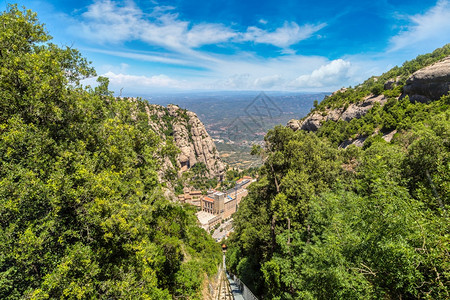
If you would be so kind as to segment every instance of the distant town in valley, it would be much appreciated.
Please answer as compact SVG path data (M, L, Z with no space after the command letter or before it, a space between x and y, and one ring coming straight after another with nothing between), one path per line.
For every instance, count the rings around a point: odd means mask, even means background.
M204 125L207 131L212 138L218 150L223 161L232 167L244 169L261 165L259 158L250 155L250 151L253 144L261 144L267 131L277 125L286 125L289 120L302 118L309 113L315 100L320 102L328 93L269 92L242 91L240 92L212 92L152 95L145 98L151 103L162 105L175 104L182 108L195 112Z

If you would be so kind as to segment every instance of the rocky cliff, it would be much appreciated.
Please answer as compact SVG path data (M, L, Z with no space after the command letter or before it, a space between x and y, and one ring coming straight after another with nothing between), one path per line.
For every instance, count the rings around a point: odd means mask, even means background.
M360 102L350 104L350 105L338 108L332 109L325 109L322 111L313 111L309 114L302 120L297 120L293 119L288 122L287 126L295 131L299 129L303 130L312 131L317 131L321 127L323 123L329 120L334 121L342 120L345 121L349 121L355 118L360 118L364 115L377 103L383 106L387 99L384 95L374 96L372 94L362 99ZM333 94L343 91L340 90Z
M403 88L403 93L402 97L408 95L412 101L427 102L438 99L443 95L448 94L450 90L450 56L448 56L443 59L431 65L421 69L415 72L407 79L406 84Z
M210 178L220 178L225 170L225 166L221 159L214 143L202 123L194 112L189 111L182 109L175 105L169 105L166 107L152 104L148 104L145 108L150 126L166 141L173 138L173 143L179 150L174 161L165 161L162 170L174 167L179 170L179 175L188 170L198 163L204 163L207 172L206 176Z

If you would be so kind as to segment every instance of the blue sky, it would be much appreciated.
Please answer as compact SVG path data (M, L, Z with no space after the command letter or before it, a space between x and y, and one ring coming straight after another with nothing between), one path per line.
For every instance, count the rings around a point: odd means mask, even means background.
M91 61L99 74L110 78L111 88L117 92L121 89L124 96L148 95L154 92L167 92L209 90L269 90L292 91L332 91L341 87L358 84L372 75L377 75L418 55L429 52L450 42L450 0L431 1L406 0L356 1L332 0L298 1L191 0L165 1L141 0L86 0L74 1L30 0L17 3L36 11L57 44L73 46ZM2 5L6 7L7 0Z

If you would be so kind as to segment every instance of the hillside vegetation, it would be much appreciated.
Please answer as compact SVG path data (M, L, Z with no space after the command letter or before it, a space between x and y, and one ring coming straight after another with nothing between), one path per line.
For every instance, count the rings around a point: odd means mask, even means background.
M446 46L430 54L424 55L384 74L375 81L373 77L361 85L327 98L317 106L316 110L338 108L359 100L371 93L384 93L390 98L384 106L376 105L362 118L346 121L327 121L316 133L276 126L265 136L265 147L254 147L253 152L265 161L259 175L259 180L250 187L249 196L243 200L234 219L235 231L228 241L227 261L229 270L237 275L258 295L268 299L448 299L450 282L450 221L449 217L450 199L450 95L430 103L411 103L407 97L398 100L403 80L414 71L450 54L450 46ZM352 145L343 150L337 147L343 140L360 135L370 136L361 148ZM390 90L384 90L384 83L388 78L400 76L399 85ZM382 131L398 130L390 143L381 138Z
M384 95L387 99L387 103L383 106L377 103L374 106L368 113L360 118L354 118L349 122L338 120L337 122L330 120L324 122L318 131L318 135L326 137L335 144L338 145L346 140L356 138L362 136L366 137L373 135L386 133L395 130L406 130L411 129L414 124L425 121L435 116L448 109L448 101L442 100L427 104L423 103L411 103L408 96L398 100L402 93L403 88L408 78L412 74L416 71L422 68L430 65L450 55L450 43L441 48L437 49L431 53L422 55L410 61L405 62L401 67L395 67L378 77L374 76L354 88L348 88L327 97L315 107L314 111L320 112L325 115L327 110L339 108L346 109L350 105L358 102L371 95ZM391 84L386 84L389 80Z
M353 88L349 87L342 92L335 93L322 101L315 106L317 110L322 111L326 108L339 108L352 103L358 102L364 97L372 93L375 95L383 94L389 97L399 96L409 76L418 70L422 68L430 65L450 55L450 44L446 44L445 46L437 49L431 53L417 56L414 60L407 61L400 67L397 66L379 76L373 76L362 83ZM393 84L391 89L385 89L385 83L391 79Z
M193 211L164 199L158 172L165 157L173 158L173 148L161 147L161 138L150 129L145 111L136 111L136 104L128 100L115 99L108 90L108 79L100 77L97 88L82 88L80 79L95 75L94 71L76 49L59 47L49 42L50 38L34 13L10 6L7 11L0 14L0 137L0 299L202 299L202 286L207 275L215 274L220 258L219 248L205 231L199 228Z

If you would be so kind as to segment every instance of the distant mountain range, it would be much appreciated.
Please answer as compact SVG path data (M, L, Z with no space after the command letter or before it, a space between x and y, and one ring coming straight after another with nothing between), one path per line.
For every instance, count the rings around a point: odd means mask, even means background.
M214 140L225 162L233 166L243 168L258 164L258 160L249 155L251 145L255 143L261 143L267 130L279 124L286 124L289 120L294 118L298 119L307 115L313 106L314 100L321 100L329 93L304 93L244 91L240 92L212 92L154 95L146 98L150 103L163 105L174 104L194 112L205 125L208 132Z

